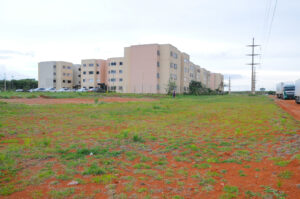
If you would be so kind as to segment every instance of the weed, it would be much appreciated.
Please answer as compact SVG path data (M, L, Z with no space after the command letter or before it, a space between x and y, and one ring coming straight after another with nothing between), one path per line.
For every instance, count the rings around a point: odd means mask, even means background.
M55 189L50 191L49 194L51 197L52 198L58 199L65 198L71 195L75 192L75 188L63 188L65 189L61 189L59 190Z
M278 177L286 179L290 179L293 174L291 171L286 170L281 172L278 174Z
M84 170L83 175L99 175L106 174L106 170L105 169L100 167L95 163L91 164L90 166Z

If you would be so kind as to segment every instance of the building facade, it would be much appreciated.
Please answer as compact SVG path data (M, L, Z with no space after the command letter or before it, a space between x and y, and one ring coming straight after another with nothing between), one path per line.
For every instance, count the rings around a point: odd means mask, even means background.
M108 90L122 93L126 93L127 91L127 83L126 81L128 80L127 75L127 68L124 62L124 58L122 57L118 57L114 58L111 58L107 59L107 80Z
M83 88L87 88L87 89L99 87L99 86L101 83L105 83L105 85L107 81L106 80L107 75L106 74L107 69L106 68L106 60L100 59L86 59L81 61L81 87Z
M73 87L73 65L71 62L57 61L49 61L45 62L42 62L38 63L38 87L41 88L56 88L57 90L63 88L68 88L72 89Z
M96 88L103 84L108 85L108 90L123 93L159 93L164 94L168 92L169 85L175 85L175 91L178 93L188 92L190 81L196 81L201 82L204 86L213 90L223 90L223 75L211 72L190 61L190 56L186 53L180 51L174 46L170 44L147 44L143 45L135 45L124 48L124 57L120 57L108 58L107 60L101 59L85 59L81 61L81 65L73 64L69 62L39 62L39 87L49 88L54 87L58 89L63 88Z

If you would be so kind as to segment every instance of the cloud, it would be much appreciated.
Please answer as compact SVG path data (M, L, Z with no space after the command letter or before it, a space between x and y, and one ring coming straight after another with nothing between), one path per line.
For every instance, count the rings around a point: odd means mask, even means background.
M224 79L229 79L229 77L232 79L241 79L244 77L242 75L238 74L224 74Z
M0 50L0 54L11 55L16 55L27 56L34 57L34 52L25 52L10 50ZM7 55L6 57L8 57Z
M0 59L7 59L11 58L11 56L0 56Z

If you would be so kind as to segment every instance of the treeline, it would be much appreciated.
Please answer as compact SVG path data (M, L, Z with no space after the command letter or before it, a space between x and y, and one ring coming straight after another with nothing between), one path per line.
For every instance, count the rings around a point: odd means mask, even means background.
M191 81L189 84L189 90L187 94L194 95L208 95L223 94L223 91L218 89L217 90L213 90L209 88L208 88L203 84L201 82L195 81Z
M27 90L38 87L38 81L37 81L34 79L22 79L20 80L6 80L6 89L7 91L12 90L20 89ZM5 82L4 80L0 80L0 90L3 91L5 86Z

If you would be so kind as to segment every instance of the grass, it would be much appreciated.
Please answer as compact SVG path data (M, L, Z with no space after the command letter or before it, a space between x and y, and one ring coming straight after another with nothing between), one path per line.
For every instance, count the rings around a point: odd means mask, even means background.
M292 191L275 189L286 189L285 184L295 179L297 175L292 173L293 159L299 160L299 150L291 144L290 140L294 139L300 124L284 112L265 96L179 96L174 99L167 96L155 95L147 95L147 97L154 97L159 100L148 102L98 103L103 96L138 97L145 97L145 95L127 95L88 93L48 93L52 98L75 97L93 98L95 104L24 105L20 104L0 103L0 196L9 196L32 185L46 189L45 197L52 198L85 197L80 192L84 186L96 186L102 191L94 193L96 198L105 198L107 191L130 194L136 194L137 198L151 197L152 194L167 198L192 198L203 198L218 191L220 182L225 185L220 198L244 198L243 194L254 197L269 194L286 197L284 193L293 193ZM260 178L267 170L277 172L278 168L283 169L277 176L277 187L259 187L263 192L253 192L242 184L230 186L231 178L246 180L255 178L260 183L266 183ZM8 98L15 95L26 98L32 95L37 97L39 93L0 93L1 98ZM63 186L73 179L82 180L75 188L65 187L53 189L57 186ZM291 158L284 156L278 149L292 151ZM40 192L32 192L28 197L39 197ZM117 186L117 189L112 189L108 186ZM261 162L266 163L264 167L260 166ZM264 179L270 184L269 179Z

